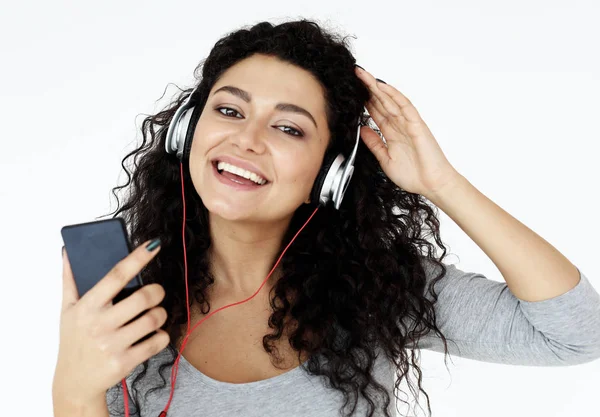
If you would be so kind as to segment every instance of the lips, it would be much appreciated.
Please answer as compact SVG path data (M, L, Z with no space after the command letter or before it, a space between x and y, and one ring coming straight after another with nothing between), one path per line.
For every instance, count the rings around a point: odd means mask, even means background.
M230 177L230 175L233 176L233 174L225 173L219 173L216 166L217 162L216 160L212 165L212 170L215 177L219 182L238 191L247 191L264 190L270 183L268 182L262 185L259 185L253 182L245 184L238 181Z
M211 163L216 166L219 161L228 163L230 164L249 171L254 173L259 176L263 178L268 182L270 182L269 178L255 165L253 163L234 157L226 155L221 155L223 156L218 156L211 160Z
M253 173L248 177L244 174L238 171L238 168L231 170L232 165L230 165L224 162L216 161L212 163L212 164L217 173L235 181L249 181L257 185L264 185L270 182ZM250 172L248 171L244 171L245 173Z

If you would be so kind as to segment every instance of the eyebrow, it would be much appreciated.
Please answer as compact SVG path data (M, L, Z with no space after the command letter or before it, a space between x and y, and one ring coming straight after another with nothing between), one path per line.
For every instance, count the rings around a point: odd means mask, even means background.
M309 118L317 129L317 123L312 114L305 109L301 107L294 104L288 103L276 103L275 109L282 111L297 113L305 116ZM221 87L214 92L213 95L221 91L228 92L240 98L246 102L251 102L251 95L247 92L237 87L231 86L230 85Z

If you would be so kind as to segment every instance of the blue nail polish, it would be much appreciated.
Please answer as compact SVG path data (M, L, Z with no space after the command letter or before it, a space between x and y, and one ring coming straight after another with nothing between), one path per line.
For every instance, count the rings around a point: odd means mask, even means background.
M156 248L161 244L161 242L160 238L157 238L153 240L146 246L147 251L150 252L154 250Z

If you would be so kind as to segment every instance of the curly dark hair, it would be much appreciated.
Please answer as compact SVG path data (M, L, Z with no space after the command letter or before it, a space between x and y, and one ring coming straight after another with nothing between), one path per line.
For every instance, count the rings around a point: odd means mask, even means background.
M416 393L408 375L410 364L416 370L419 390L425 394L430 415L429 395L421 388L422 376L412 346L432 329L443 341L448 356L446 341L437 326L433 305L438 299L433 287L447 272L442 260L447 253L439 234L438 209L420 195L404 191L386 177L374 155L360 141L352 180L339 211L330 206L321 207L281 260L282 275L269 294L272 310L268 325L275 331L263 337L263 348L272 355L272 343L285 334L285 317L292 317L297 326L287 339L300 358L301 352L308 353L307 371L313 375L326 375L332 387L344 393L345 402L340 412L353 415L360 391L369 405L369 417L377 410L373 395L380 391L386 400L382 408L387 416L390 399L384 387L370 376L376 349L381 349L397 367L394 395L401 401L396 393L403 378L407 377L411 393ZM128 226L132 244L136 246L151 238L161 237L162 249L141 273L144 283L160 283L167 293L161 304L169 316L162 328L170 335L169 349L174 361L160 365L160 371L173 365L177 352L171 344L185 336L187 321L183 256L180 162L176 157L165 153L165 140L168 126L175 112L192 91L194 87L184 90L164 110L145 118L142 125L143 143L121 161L128 178L126 184L111 189L118 201L115 191L131 185L124 205L111 214L122 215ZM348 154L355 144L356 122L361 116L364 125L373 122L363 109L370 96L369 90L355 74L355 60L349 49L347 38L327 32L313 21L304 19L275 25L264 22L232 32L216 42L208 57L196 67L194 74L199 83L197 104L203 108L213 85L229 67L254 54L272 56L307 70L315 76L325 91L326 115L331 137L329 148L338 147ZM210 304L205 296L207 288L214 283L206 253L211 244L207 210L196 193L187 193L185 197L187 214L185 231L188 265L193 274L190 282L190 308L196 299L204 314L210 312ZM295 212L281 245L281 251L315 209L303 203ZM427 281L424 259L443 268L430 284L433 302L424 296ZM185 189L193 189L187 161L182 161ZM327 357L331 368L322 370L314 356L318 353ZM431 236L442 250L440 260L436 259L434 245L428 241ZM132 175L124 164L129 157L135 157ZM131 387L147 372L148 359ZM118 396L122 389L120 383L110 388ZM402 318L411 318L414 322L409 327ZM348 413L343 412L349 402L354 404ZM122 398L117 409L115 414L123 410ZM343 343L335 343L341 334Z

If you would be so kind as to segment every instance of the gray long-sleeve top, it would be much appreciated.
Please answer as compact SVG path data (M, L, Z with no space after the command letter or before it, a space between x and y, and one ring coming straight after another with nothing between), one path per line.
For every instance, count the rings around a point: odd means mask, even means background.
M600 358L600 296L580 269L580 282L570 291L551 299L533 302L523 301L514 296L505 283L488 279L481 274L461 271L453 265L447 265L447 274L434 286L439 298L435 306L438 327L447 339L449 354L481 361L505 364L539 366L563 366L585 363ZM168 411L168 417L208 416L215 417L247 416L251 417L277 416L329 417L338 415L343 399L341 392L327 387L325 377L308 375L301 366L275 377L256 382L237 384L215 380L205 375L195 368L181 356L173 399ZM145 397L146 390L164 384L157 372L158 365L170 357L166 349L150 359L147 374L136 383L141 412L130 416L157 417L169 400L171 367L165 368L162 374L167 383L165 387L154 391ZM396 415L394 393L395 365L381 353L375 363L373 377L388 388L391 401L389 408L390 415ZM442 340L432 332L418 342L418 347L444 353ZM364 416L368 406L361 395L354 416ZM440 272L428 263L425 267L430 280ZM133 377L142 369L141 364L127 378L130 396ZM431 299L431 294L427 291L426 296ZM381 411L375 415L383 416Z

